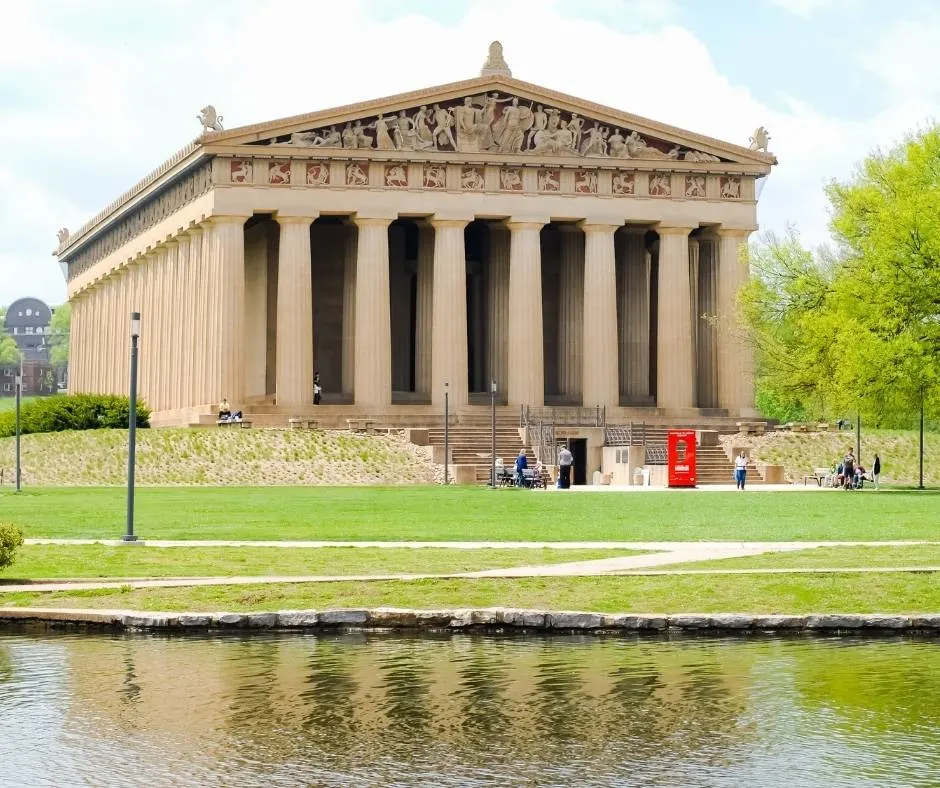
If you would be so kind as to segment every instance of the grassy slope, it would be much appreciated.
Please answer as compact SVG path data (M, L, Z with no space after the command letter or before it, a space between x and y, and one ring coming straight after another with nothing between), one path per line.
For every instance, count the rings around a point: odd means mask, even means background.
M855 432L826 432L822 433L774 433L760 437L729 436L723 440L736 446L749 445L755 458L768 463L784 465L789 478L799 481L816 467L830 467L844 456L847 449L855 447ZM869 468L876 451L880 454L882 461L882 483L912 485L918 483L918 435L916 431L882 430L862 429L861 460L864 467ZM940 433L925 433L924 479L927 485L940 485Z
M641 541L750 540L754 541L940 539L940 493L908 491L816 492L726 492L558 493L472 487L402 486L398 487L149 488L137 491L137 530L143 538L220 539L423 540L608 540ZM124 531L125 492L119 488L62 488L30 489L18 495L0 492L0 518L21 526L27 537L116 538Z
M0 581L13 582L17 579L171 577L283 575L334 575L465 572L492 568L564 563L636 554L640 551L617 550L497 549L321 548L317 549L264 547L184 548L134 547L94 545L26 545L19 551L14 565L0 571Z
M0 399L0 413L8 411L13 412L15 409L15 397L11 396L2 396ZM21 398L21 407L25 404L39 398L34 396L25 396ZM13 382L11 378L9 382Z
M903 567L940 567L940 544L908 546L879 546L821 547L804 550L762 554L762 555L669 565L666 569L707 569L722 570L726 569L801 568L857 568L880 567L894 568Z
M22 606L90 607L147 610L267 611L289 609L321 609L390 606L422 609L501 606L543 609L649 613L710 612L782 613L837 612L923 613L940 611L940 588L935 575L888 573L875 575L765 576L596 577L589 580L570 578L537 578L508 580L394 581L209 587L128 591L91 591L79 593L9 594L0 595L0 604Z
M229 428L225 429L180 429L138 430L136 479L139 485L276 485L433 483L435 476L428 449L411 446L398 436L369 436L340 432ZM65 432L24 436L21 443L25 485L121 485L126 482L127 436L123 430L95 430L82 432ZM0 439L0 466L11 474L14 462L14 438Z

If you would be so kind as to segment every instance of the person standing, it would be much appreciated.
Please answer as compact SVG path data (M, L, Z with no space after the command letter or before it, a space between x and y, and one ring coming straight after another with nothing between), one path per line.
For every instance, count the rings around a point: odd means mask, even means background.
M516 459L515 463L516 485L518 487L524 487L524 475L523 471L528 468L527 457L524 449L521 449Z
M319 372L315 372L313 382L313 405L319 405L321 401L322 389L320 382L320 377Z
M563 446L558 455L559 471L559 489L570 489L570 479L571 467L573 463L573 456L567 446Z
M879 479L881 471L881 462L879 454L875 452L872 470L872 477L876 491L880 489L880 484Z
M745 488L747 464L748 460L744 450L742 449L735 461L735 474L736 488L743 491Z

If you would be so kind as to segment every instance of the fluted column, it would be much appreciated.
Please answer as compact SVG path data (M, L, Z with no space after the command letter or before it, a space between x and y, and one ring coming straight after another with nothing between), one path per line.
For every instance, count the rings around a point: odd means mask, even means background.
M358 229L355 323L355 365L354 378L355 404L369 408L383 409L391 405L391 328L390 324L388 227L392 223L390 218L357 217L355 221Z
M187 322L183 330L183 338L184 346L188 345L192 348L186 359L186 385L185 407L192 407L208 401L205 391L205 374L204 361L206 342L206 280L207 270L203 263L202 249L204 232L202 227L193 227L188 231L189 243L189 264L186 279L187 305Z
M502 401L506 396L508 383L507 376L508 320L510 234L507 227L501 223L489 222L489 252L487 264L488 289L487 296L487 347L488 359L487 364L488 378L497 382L497 393Z
M617 225L585 223L582 227L585 237L583 300L583 368L582 401L584 406L602 406L613 407L619 405L619 381L617 335L616 277L614 237Z
M244 314L245 292L244 259L244 224L246 216L213 216L209 232L211 269L210 282L210 304L217 309L209 313L210 329L210 368L213 373L210 377L209 401L215 403L225 396L236 409L242 407L244 396Z
M656 227L660 238L657 335L657 406L666 409L681 409L694 407L695 390L693 368L688 239L690 228Z
M584 348L592 347L585 343L584 329L585 241L585 236L576 226L562 224L559 228L560 244L560 259L557 327L558 391L568 402L581 402Z
M357 229L354 224L345 225L344 250L343 311L342 322L342 391L347 394L354 392L355 362L355 319L356 297L356 281L358 246Z
M177 249L172 273L171 302L171 310L174 317L169 324L169 357L167 366L170 377L169 408L175 410L189 404L184 400L183 390L186 383L185 379L187 358L189 351L184 352L183 335L189 320L188 311L188 293L185 287L185 277L189 262L189 253L190 239L187 233L181 233L176 237Z
M67 372L69 389L72 394L77 391L76 387L81 385L82 377L81 367L85 354L85 346L82 340L82 332L86 322L87 290L71 299L70 337L69 346L69 353L67 361Z
M428 224L420 224L419 229L417 268L416 320L416 331L415 388L417 393L430 397L432 390L432 348L433 326L433 283L435 244L435 232L433 227Z
M434 228L434 263L432 313L432 404L439 406L443 405L444 383L449 384L450 404L455 407L468 402L468 355L466 265L464 231L469 219L434 219L431 223Z
M544 364L540 232L546 222L538 221L512 220L507 223L511 234L510 247L509 300L508 400L510 404L540 406L544 404Z
M162 246L145 257L143 266L144 290L140 312L142 313L139 363L141 372L140 389L140 396L152 409L156 409L153 399L157 385L155 378L155 364L159 342L159 321L156 304L157 272L164 261L165 250ZM129 313L131 311L126 304L125 311Z
M749 279L749 266L745 253L749 230L727 229L722 228L719 232L718 305L719 324L718 343L718 383L720 407L727 408L732 415L754 416L754 371L753 352L749 344L745 341L737 319L736 300L737 292Z
M622 302L620 364L621 389L627 401L633 403L645 401L650 395L650 276L651 263L650 254L646 247L646 228L630 227L623 230L621 297Z
M281 407L296 407L313 403L313 348L312 287L310 229L313 217L277 216L280 227L277 290L276 379L276 402Z

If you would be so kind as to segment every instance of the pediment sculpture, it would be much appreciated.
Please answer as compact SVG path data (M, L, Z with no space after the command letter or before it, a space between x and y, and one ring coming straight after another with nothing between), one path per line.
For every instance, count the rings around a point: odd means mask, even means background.
M590 120L579 114L496 92L490 92L375 116L295 133L255 144L286 144L299 147L372 150L429 151L542 155L599 158L681 160L693 162L719 162L718 156L643 136L637 131Z

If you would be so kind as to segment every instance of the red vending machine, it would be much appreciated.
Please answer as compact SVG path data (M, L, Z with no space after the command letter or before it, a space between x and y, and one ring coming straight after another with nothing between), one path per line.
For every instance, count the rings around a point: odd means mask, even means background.
M668 430L667 435L667 447L668 487L696 487L696 432L692 430Z

